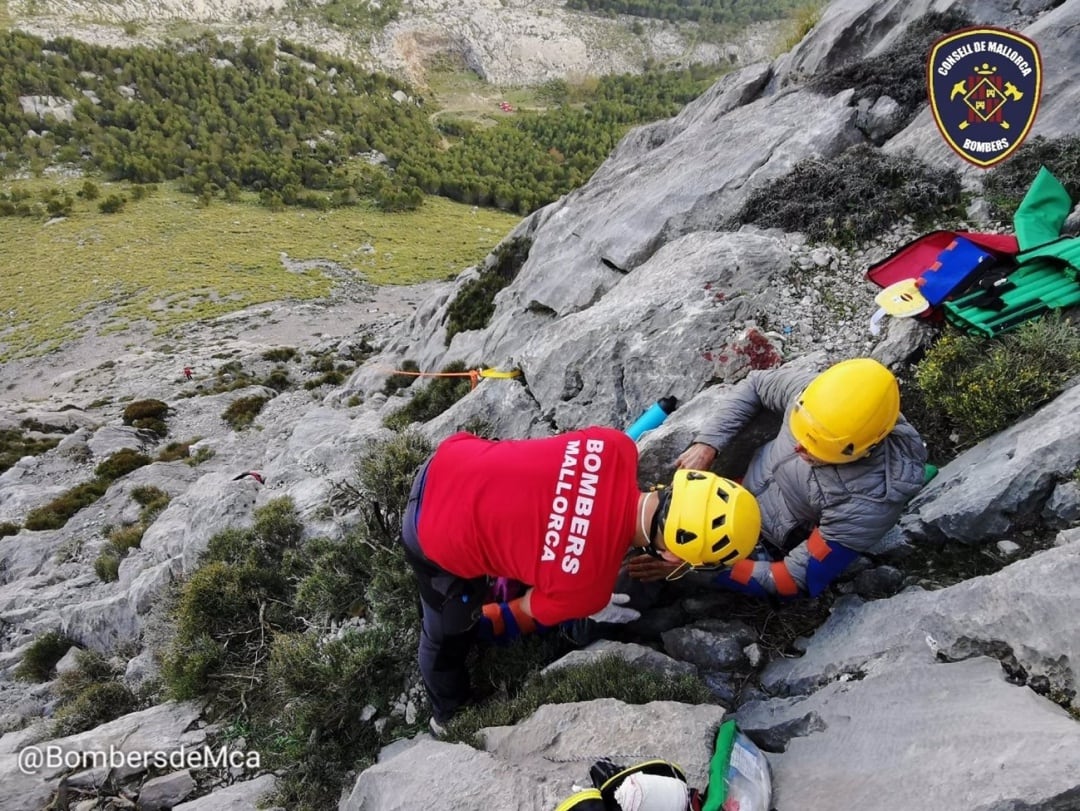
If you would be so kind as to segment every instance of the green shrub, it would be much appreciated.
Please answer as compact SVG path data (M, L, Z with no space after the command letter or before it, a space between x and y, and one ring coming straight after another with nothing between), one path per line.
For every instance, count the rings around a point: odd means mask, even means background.
M968 447L1004 429L1057 395L1069 379L1080 372L1080 333L1067 319L1053 316L1027 322L1014 332L989 340L947 331L916 366L915 379L922 409L937 416L937 422L912 415L912 422L927 434L928 445L944 459L951 457L950 436L956 436L955 449Z
M407 671L415 654L415 638L401 639L378 627L323 641L315 634L292 634L276 636L270 656L269 677L275 695L288 699L278 717L279 738L291 743L275 752L275 759L290 767L277 801L290 808L329 808L335 805L345 771L373 764L380 747L394 738L394 725L388 725L380 731L373 723L380 715L385 719L403 684L397 676ZM365 721L363 713L368 705L375 707L379 714Z
M222 419L235 430L240 430L252 424L255 418L259 414L269 398L258 395L240 398L228 406L222 415Z
M201 447L196 453L185 460L185 463L192 467L194 467L203 462L207 461L215 456L215 452L213 449L206 447Z
M121 560L121 556L116 549L111 546L106 545L95 560L93 566L94 571L98 578L103 582L114 582L118 580L118 571Z
M163 660L162 675L172 697L179 699L192 698L205 693L211 685L211 676L222 676L213 686L219 690L236 691L245 679L241 674L266 653L267 633L275 624L267 622L274 615L287 586L275 571L213 561L199 568L184 584L176 614L176 635L170 650ZM222 671L232 674L231 679L222 675Z
M106 214L118 213L124 209L127 201L124 196L116 194L110 194L98 203L98 208L101 213Z
M294 556L300 544L302 530L290 498L275 500L257 510L251 529L229 529L212 537L199 567L182 586L173 614L174 634L163 657L162 674L167 690L175 698L190 698L205 693L212 686L232 699L244 692L249 680L242 674L267 657L270 636L277 630L291 630L300 622L291 612L292 597L299 574L293 567Z
M99 652L88 650L79 650L76 655L76 665L59 676L54 687L58 701L53 732L57 736L72 735L98 726L137 709L138 703L136 696L119 681L124 672Z
M415 360L407 359L402 361L399 372L391 374L387 379L382 390L387 396L391 396L401 389L411 386L418 376L411 374L404 374L400 372L419 372L419 368Z
M6 521L4 522L0 522L0 537L18 534L21 528L18 524Z
M89 730L120 717L137 709L138 701L130 689L118 681L108 681L88 686L72 700L58 709L55 716L54 734L58 736L66 736Z
M32 509L28 514L25 523L26 528L31 530L60 529L78 511L100 499L107 491L110 481L101 476L91 481L79 485L54 499L44 506Z
M122 477L143 466L150 464L152 460L148 456L132 449L124 448L114 453L96 466L95 475L110 482Z
M457 295L447 308L447 321L445 344L449 346L453 337L459 332L485 328L494 312L494 298L496 294L514 280L527 259L532 244L530 239L517 238L503 243L497 248L490 266L483 268L478 276L463 283Z
M443 377L436 377L423 388L416 392L405 405L389 414L384 420L386 427L396 430L400 430L415 422L425 422L438 416L471 391L470 378L455 375L466 371L465 365L458 360L443 367L441 373L454 373L455 376Z
M159 400L153 399L147 399L133 402L126 406L122 415L124 425L133 425L137 420L148 419L163 419L167 416L169 408L167 404Z
M472 738L479 729L490 726L512 725L526 718L542 705L586 701L602 698L615 698L631 704L642 704L660 700L700 704L715 703L708 688L697 676L685 675L676 677L666 676L640 667L617 656L607 656L589 664L561 668L546 674L535 674L514 695L503 701L491 701L461 712L448 726L448 739L475 743Z
M144 508L140 515L140 520L147 523L165 508L171 499L168 493L156 487L144 485L134 488L131 494L134 501Z
M1074 203L1080 200L1080 135L1072 135L1054 139L1037 136L1027 139L1007 160L997 165L984 176L984 194L990 205L991 214L1004 221L1011 221L1015 212L1041 167L1045 166L1063 185Z
M294 359L298 354L298 349L291 347L276 347L265 351L260 355L263 359L277 363L286 363Z
M190 447L196 440L189 440L184 442L169 442L158 454L157 461L166 462L176 461L190 458Z
M15 678L28 681L41 682L49 680L53 674L56 664L67 652L76 643L59 631L49 631L38 637L28 648L21 661L14 671Z
M278 368L272 371L264 380L261 384L278 392L283 392L289 389L292 384L288 371L284 369Z
M872 239L910 216L919 227L960 212L961 188L959 174L953 169L936 169L925 164L910 150L900 154L886 154L866 145L858 145L829 160L809 159L797 164L790 173L753 191L737 216L735 224L749 223L791 231L802 231L812 240L851 246Z
M25 456L35 456L43 454L54 447L59 443L59 439L53 438L36 438L28 437L18 430L8 429L0 429L0 473L4 472Z
M830 96L849 88L855 88L854 102L866 101L871 104L884 94L898 102L902 112L901 125L908 123L924 105L927 96L926 67L932 45L943 35L971 25L971 19L959 10L942 13L933 12L923 16L909 25L905 31L886 51L843 66L816 77L810 83L811 88Z
M146 525L140 522L113 529L108 535L109 543L123 556L131 549L139 546L146 529Z
M304 383L304 389L311 390L326 385L340 385L344 380L344 375L340 372L335 370L324 373L313 379L309 380Z
M100 195L100 191L98 186L91 180L84 180L82 185L75 195L89 201L95 201Z

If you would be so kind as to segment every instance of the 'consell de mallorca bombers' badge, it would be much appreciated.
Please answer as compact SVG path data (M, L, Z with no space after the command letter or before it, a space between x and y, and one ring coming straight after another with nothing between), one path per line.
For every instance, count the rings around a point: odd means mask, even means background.
M1040 54L1034 42L1021 34L1005 29L988 27L964 29L949 34L936 41L931 50L928 63L928 85L930 106L939 130L949 145L964 159L986 169L1003 160L1019 147L1029 132L1034 121L1042 89L1042 74Z

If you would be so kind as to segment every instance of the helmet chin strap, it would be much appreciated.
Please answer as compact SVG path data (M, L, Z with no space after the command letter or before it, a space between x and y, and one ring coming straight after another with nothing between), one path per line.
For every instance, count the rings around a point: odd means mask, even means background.
M639 512L639 523L642 534L646 541L645 552L652 557L657 559L661 559L661 553L655 546L653 539L655 533L656 521L653 521L653 533L650 533L645 522L645 514L648 501L652 493L648 493L641 501L641 508Z

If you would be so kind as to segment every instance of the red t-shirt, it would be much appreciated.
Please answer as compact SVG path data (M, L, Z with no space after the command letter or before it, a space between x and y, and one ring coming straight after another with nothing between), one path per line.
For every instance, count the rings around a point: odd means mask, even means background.
M624 433L615 429L595 427L543 439L491 441L460 432L441 442L428 467L418 518L418 539L425 554L443 569L466 579L483 576L510 577L532 586L531 611L538 621L548 625L587 616L603 608L609 600L621 564L635 532L637 489L637 445Z

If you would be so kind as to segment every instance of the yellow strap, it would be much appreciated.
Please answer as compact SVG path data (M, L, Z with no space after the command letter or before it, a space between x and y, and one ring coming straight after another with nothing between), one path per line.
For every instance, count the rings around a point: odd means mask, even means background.
M489 368L478 370L480 377L503 379L509 379L518 377L522 373L517 369L506 371L501 371Z
M556 807L555 811L595 811L603 811L603 801L601 792L595 788L582 790L576 793L562 802ZM598 804L594 804L591 802L587 802L596 800Z

